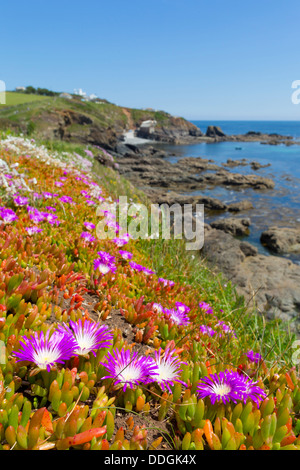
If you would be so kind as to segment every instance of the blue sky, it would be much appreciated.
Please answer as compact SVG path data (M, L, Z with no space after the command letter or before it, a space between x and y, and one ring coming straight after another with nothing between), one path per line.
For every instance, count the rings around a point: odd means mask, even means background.
M4 80L8 90L24 84L45 87L58 91L70 91L79 88L120 105L131 107L160 109L191 119L272 119L277 120L300 119L300 105L291 104L292 82L300 78L299 62L300 48L299 18L300 8L299 0L216 0L212 2L205 0L111 0L61 1L42 2L38 0L18 1L2 3L0 32L1 50L0 80Z

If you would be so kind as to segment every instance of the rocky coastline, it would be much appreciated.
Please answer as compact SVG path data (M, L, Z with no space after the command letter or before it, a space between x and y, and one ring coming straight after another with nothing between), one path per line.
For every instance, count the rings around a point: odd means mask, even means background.
M251 201L243 200L228 204L216 198L192 193L218 186L231 187L238 191L248 187L260 192L265 192L274 188L274 181L259 174L259 169L264 166L255 161L239 160L230 160L218 166L213 160L197 157L186 157L179 159L177 163L168 162L166 152L150 144L141 146L125 143L120 141L111 152L114 158L114 162L102 155L95 158L103 165L112 166L122 175L145 193L153 203L164 204L192 204L193 208L198 204L204 204L205 213L218 215L217 220L210 224L205 224L204 245L200 252L212 268L223 273L225 277L235 285L238 293L244 295L249 305L255 305L258 311L268 319L279 318L285 323L289 322L291 330L300 335L300 265L294 263L282 255L294 252L300 252L300 229L287 229L273 227L261 234L261 244L269 249L269 255L260 254L258 249L245 240L251 226L251 218L247 215L255 209ZM249 164L253 174L244 175L230 169Z
M300 141L294 140L292 136L287 136L274 133L267 134L262 132L250 131L244 134L230 135L226 135L219 126L209 125L205 133L193 124L186 121L184 123L177 121L174 117L172 122L165 126L155 127L151 133L145 132L141 126L136 127L134 130L135 136L138 138L148 139L152 141L180 145L197 143L234 142L240 143L245 142L259 142L266 145L300 145Z

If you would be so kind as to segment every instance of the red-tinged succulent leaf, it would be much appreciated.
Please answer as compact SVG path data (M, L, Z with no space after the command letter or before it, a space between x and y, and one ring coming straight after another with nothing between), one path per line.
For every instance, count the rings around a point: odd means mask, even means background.
M51 416L48 410L46 409L42 417L41 425L43 426L45 430L51 433L53 433L53 426Z
M291 434L283 438L283 439L280 444L281 448L282 447L293 444L295 442L296 438L297 437L293 434L295 433L291 433Z
M40 426L43 418L43 416L46 410L46 407L44 407L39 409L35 412L30 420L29 427L29 432L31 428L38 427Z
M285 375L287 383L290 389L293 391L295 388L294 384L288 372Z
M106 433L106 426L99 428L92 428L88 430L81 433L75 435L71 437L67 437L58 441L57 444L57 448L63 450L61 449L66 449L70 447L84 444L91 441L94 437L98 438L102 436Z

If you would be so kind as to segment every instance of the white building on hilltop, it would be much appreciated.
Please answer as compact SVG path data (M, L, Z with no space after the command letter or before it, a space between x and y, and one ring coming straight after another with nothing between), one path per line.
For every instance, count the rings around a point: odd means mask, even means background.
M78 89L74 89L74 94L79 95L77 96L85 97L87 96L86 92L85 92L80 88Z

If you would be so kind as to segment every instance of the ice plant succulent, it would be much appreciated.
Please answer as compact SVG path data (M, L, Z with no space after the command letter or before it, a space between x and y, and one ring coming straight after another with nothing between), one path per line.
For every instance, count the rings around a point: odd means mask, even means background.
M87 241L88 242L92 242L96 240L97 239L88 232L85 231L81 233L80 237Z
M27 197L17 196L16 198L15 196L14 203L19 206L23 206L27 204L28 204L29 200Z
M133 352L131 357L130 350L121 350L115 349L112 353L108 352L106 356L107 362L100 362L107 370L108 374L101 378L104 379L113 379L115 385L121 385L124 392L129 387L132 389L140 384L146 384L153 381L153 378L156 374L157 367L153 360L149 360L149 358L144 356L138 357L138 352Z
M212 336L216 333L211 327L204 325L200 325L199 328L200 332L205 335L210 335L208 336L214 337Z
M43 231L44 230L35 226L33 227L25 227L25 229L29 235L34 235L32 234L38 233Z
M86 230L91 230L95 229L95 224L94 224L90 222L84 222L83 225L88 229Z
M185 386L188 384L179 379L182 371L181 366L184 363L180 361L178 357L174 357L175 350L171 351L167 348L164 352L161 348L157 351L155 351L155 359L152 359L156 367L156 373L157 375L153 377L153 381L159 384L162 390L164 391L167 389L171 394L172 392L170 386L174 386L174 382L179 382Z
M164 308L164 312L167 318L171 320L174 323L179 326L188 326L190 323L190 321L188 317L185 312L180 311L175 308L171 309Z
M28 337L24 336L21 338L20 343L22 349L18 350L13 353L17 357L17 361L26 361L33 362L40 369L45 369L49 372L54 365L58 363L63 363L74 355L76 344L74 338L69 335L65 335L54 332L50 337L50 332L49 329L46 333L42 332L36 332Z
M197 391L201 399L202 398L209 397L213 405L217 401L225 404L232 400L235 404L239 399L245 403L249 398L259 406L259 402L265 399L267 395L264 390L257 386L257 382L254 382L245 375L242 375L238 372L227 370L223 372L215 373L201 379L200 380L197 387Z
M225 404L231 401L235 403L243 397L241 391L243 388L243 384L238 375L232 373L231 371L226 370L218 373L211 374L207 377L201 378L198 384L197 388L197 392L200 398L208 397L213 405L217 402L222 402Z
M262 356L258 353L254 353L254 352L255 351L251 350L246 353L246 357L252 362L258 363L262 360Z
M231 375L236 379L239 384L240 388L241 398L244 403L249 399L253 400L259 407L259 402L265 399L267 395L265 391L257 385L257 381L254 382L244 374L242 375L237 372L232 372Z
M8 224L18 219L18 217L13 210L1 207L0 210L0 216L5 224Z
M199 305L200 309L204 311L204 312L209 314L213 314L213 310L209 304L205 302L200 302Z
M190 310L190 308L184 304L180 302L177 301L175 304L177 311L181 313L188 313Z
M114 256L113 256L106 252L102 251L96 253L100 256L96 259L94 261L94 268L95 270L99 270L100 273L104 275L111 271L111 272L115 272L116 271L116 267L114 263L115 259Z
M160 277L159 279L158 277L158 282L162 283L165 286L174 286L175 282L174 284L174 281L168 280Z
M58 326L58 331L75 339L76 344L75 347L75 354L81 356L89 354L90 352L95 356L98 349L110 347L112 344L113 334L106 325L102 325L99 323L94 323L88 320L78 320L76 323L70 320L69 325L65 324Z
M124 250L119 250L119 253L123 259L127 260L131 260L133 258L133 254L131 252Z

